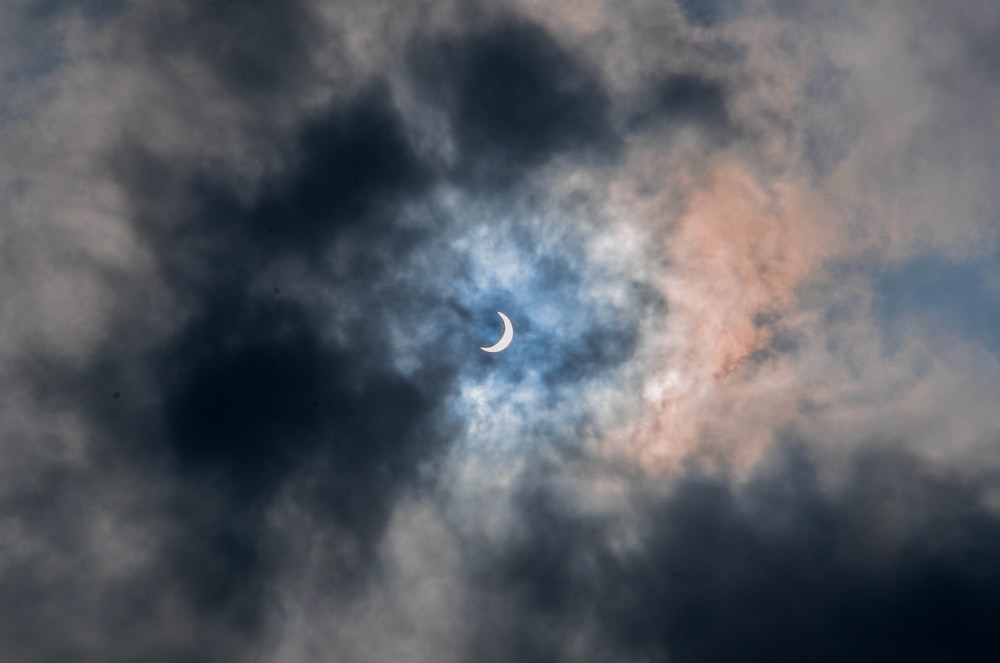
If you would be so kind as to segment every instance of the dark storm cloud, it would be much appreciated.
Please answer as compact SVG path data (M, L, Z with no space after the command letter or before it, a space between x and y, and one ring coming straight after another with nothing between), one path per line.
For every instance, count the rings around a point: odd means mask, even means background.
M256 232L265 233L280 242L294 242L298 247L323 246L327 237L343 225L378 222L377 214L390 211L393 203L426 190L434 176L419 159L407 141L401 121L392 107L387 90L380 86L373 86L345 109L334 108L328 116L310 120L297 138L297 164L291 173L284 174L268 190L265 199L252 214Z
M421 40L414 46L415 68L430 98L443 101L458 148L458 173L483 183L502 184L522 179L530 167L537 166L560 154L573 153L577 158L614 148L616 140L611 123L611 102L600 79L582 57L573 53L540 27L518 18L507 17L495 20L491 25L462 33Z
M162 177L173 165L128 158L123 179L138 211L139 230L146 230L170 284L192 313L183 326L155 351L153 378L163 424L162 441L182 483L192 481L195 499L181 498L177 520L185 523L166 555L178 564L174 581L192 588L197 609L226 612L231 592L242 602L249 588L266 582L268 569L260 559L264 512L283 483L309 469L299 498L359 547L360 571L386 521L399 487L415 477L417 466L445 444L438 431L419 428L448 388L451 369L440 365L404 378L385 361L389 351L381 308L407 293L393 292L381 297L353 290L361 282L371 287L415 246L405 232L394 238L394 202L424 192L431 177L410 150L388 96L383 92L362 92L359 98L305 123L298 135L290 162L261 186L257 197L246 203L219 176L197 171ZM332 340L324 330L330 319L293 295L283 295L261 281L263 271L276 259L303 261L309 277L337 282L367 313L348 345ZM334 277L316 257L344 232L350 232L353 269ZM177 189L163 188L163 180L178 182Z
M487 590L503 597L482 620L475 653L480 660L528 660L771 661L994 660L1000 653L990 625L1000 601L1000 574L994 561L1000 550L1000 518L983 505L995 477L976 480L946 474L900 452L866 452L855 457L837 489L821 488L818 463L800 445L790 444L773 453L767 464L743 487L723 478L688 474L664 497L646 499L639 511L639 542L614 546L617 524L608 518L583 515L570 501L548 489L525 489L519 526L506 549L478 567ZM592 654L579 656L580 642Z
M693 74L676 74L663 79L646 91L637 113L632 117L631 126L635 130L658 129L672 131L688 126L698 128L710 139L722 144L739 137L739 131L727 107L729 94L721 82Z
M420 244L420 235L396 225L401 205L427 193L435 175L411 150L399 115L385 87L375 84L306 118L281 151L285 159L254 186L249 186L219 159L209 163L150 150L141 134L132 134L111 154L111 164L136 230L154 258L167 292L154 297L141 286L122 286L120 316L108 328L106 340L81 370L44 361L32 369L41 394L54 404L83 403L98 440L97 455L110 461L105 473L146 474L164 494L146 499L158 541L153 561L131 579L121 601L105 601L106 617L89 629L104 636L113 623L126 624L129 636L143 637L154 617L123 613L139 596L168 597L183 615L168 617L161 632L144 644L128 641L142 659L231 660L265 635L266 616L274 611L274 585L282 560L298 542L281 542L269 517L279 499L293 504L338 541L328 560L330 591L349 593L361 586L396 499L447 446L451 434L438 412L455 372L448 354L403 375L392 364L387 324L427 296L423 283L402 283L393 273ZM38 629L19 640L17 655L29 660L62 653L78 659L93 654L72 633L49 643ZM338 289L331 311L324 311L290 284L266 276L279 265L297 265L298 280ZM213 60L227 79L259 89L274 82L237 57L232 69ZM180 312L176 322L153 319L143 312L156 301ZM362 308L362 318L334 331L342 304ZM179 644L168 642L171 629L193 628L194 635ZM338 242L349 249L333 261L326 253ZM24 591L57 597L59 592L36 585ZM439 332L453 333L445 319Z
M384 233L390 246L397 237L391 230L398 202L426 191L435 176L419 159L406 139L401 121L384 86L373 83L343 105L335 104L319 114L306 119L283 151L287 158L278 171L266 179L248 203L238 180L219 168L159 161L139 144L121 148L115 167L122 181L137 195L132 202L143 216L141 229L154 242L173 242L186 245L187 251L157 251L166 270L175 280L210 276L189 263L192 253L213 271L207 284L195 283L198 288L223 284L225 272L236 278L249 278L271 260L283 255L320 257L330 241L346 230L365 243Z

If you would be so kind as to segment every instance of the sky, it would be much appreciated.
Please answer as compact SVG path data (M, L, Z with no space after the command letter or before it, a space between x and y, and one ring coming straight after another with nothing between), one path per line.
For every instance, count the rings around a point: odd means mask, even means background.
M762 0L175 0L9 0L0 5L0 654L2 662L450 662L997 661L1000 582L1000 4L993 2ZM497 310L509 315L516 334L505 352L483 353L503 332Z

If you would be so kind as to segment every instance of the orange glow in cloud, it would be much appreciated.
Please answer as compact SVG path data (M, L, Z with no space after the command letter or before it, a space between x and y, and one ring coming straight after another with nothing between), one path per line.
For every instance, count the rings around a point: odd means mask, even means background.
M789 413L796 397L795 380L776 365L758 366L748 371L748 359L772 341L771 326L762 321L780 315L784 323L793 319L798 286L838 248L835 226L803 190L781 182L763 187L739 166L730 162L714 169L708 185L694 194L673 234L667 238L671 264L661 286L670 306L662 352L664 368L644 385L644 412L619 439L638 457L641 465L651 470L671 467L694 453L721 450L737 466L752 462L769 441L772 432Z

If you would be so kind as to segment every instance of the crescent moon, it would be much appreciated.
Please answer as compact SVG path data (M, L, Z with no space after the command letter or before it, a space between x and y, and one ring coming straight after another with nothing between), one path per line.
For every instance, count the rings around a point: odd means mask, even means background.
M512 342L514 334L513 326L509 318L504 313L497 311L498 314L502 320L504 325L504 330L502 336L494 345L487 347L480 347L481 350L490 353L497 353L506 349Z

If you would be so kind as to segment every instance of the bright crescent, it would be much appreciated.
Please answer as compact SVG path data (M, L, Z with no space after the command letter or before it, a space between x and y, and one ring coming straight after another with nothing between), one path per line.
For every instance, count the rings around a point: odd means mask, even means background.
M495 345L487 347L481 347L480 349L486 352L493 353L497 353L506 349L512 342L514 334L513 326L509 318L504 313L497 311L498 314L502 320L504 325L504 330L502 335Z

